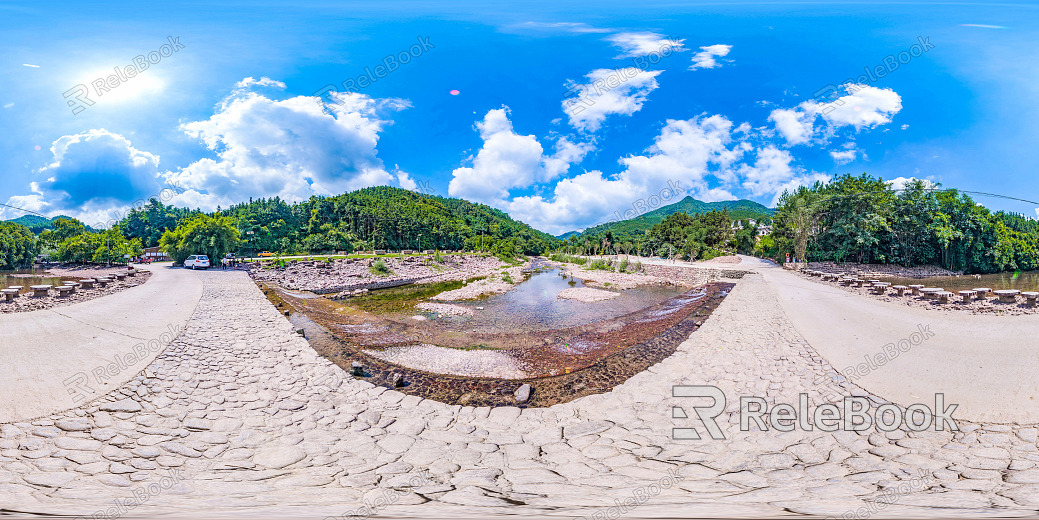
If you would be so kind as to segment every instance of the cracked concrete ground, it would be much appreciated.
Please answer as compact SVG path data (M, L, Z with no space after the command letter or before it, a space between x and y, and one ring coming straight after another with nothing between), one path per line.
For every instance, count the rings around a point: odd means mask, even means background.
M854 394L885 402L837 376L830 365L795 331L768 284L756 273L744 277L708 321L668 358L609 392L542 409L460 407L424 400L346 377L340 369L317 355L242 272L185 273L203 282L203 295L185 330L134 379L98 400L67 412L0 426L0 492L5 510L42 514L90 515L99 512L138 515L305 517L326 518L373 509L378 517L592 516L623 508L629 517L748 517L853 514L857 511L880 511L882 516L967 517L1033 517L1039 508L1039 455L1035 425L960 423L961 432L812 432L738 431L738 395L760 395L768 401L796 403L802 391L815 403ZM729 399L722 426L727 440L680 441L672 439L672 428L700 423L671 419L671 406L690 404L670 395L674 384L718 385Z

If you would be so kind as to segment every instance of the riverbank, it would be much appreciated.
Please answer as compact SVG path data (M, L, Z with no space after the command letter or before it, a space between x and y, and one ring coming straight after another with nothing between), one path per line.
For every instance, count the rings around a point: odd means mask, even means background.
M936 298L926 298L921 295L913 296L910 291L906 291L903 296L898 296L896 291L890 289L883 295L875 293L870 286L858 287L850 285L843 285L835 281L825 281L799 271L798 276L816 283L831 285L849 293L880 301L925 309L938 313L1008 316L1039 314L1039 306L1029 305L1023 296L1018 296L1016 303L1003 303L994 295L990 294L984 299L973 299L965 304L957 291L980 287L986 283L968 276L966 286L962 289L943 286L941 277L923 278L909 281L931 287L942 288L954 294L948 303L942 303ZM995 285L987 288L997 290L1009 288ZM887 276L876 276L879 280L890 281ZM870 275L856 275L864 279Z
M430 283L471 279L490 276L513 266L492 256L476 255L444 255L439 262L433 255L421 256L345 259L335 259L331 262L298 260L289 260L284 269L271 262L246 264L251 277L258 282L275 284L286 289L308 291L318 294L345 293L358 290L397 286L413 283Z
M96 285L89 289L78 286L75 292L65 296L59 297L56 290L51 289L46 296L35 297L31 292L24 292L9 302L0 297L0 313L10 313L29 312L62 307L91 300L120 292L126 289L144 284L151 276L152 272L140 271L134 276L126 276L124 280L114 280L114 274L125 274L128 270L124 267L102 267L79 266L75 267L52 268L40 273L29 275L12 274L7 277L7 286L18 285L28 287L33 279L42 276L48 278L59 278L61 282L68 281L77 281L105 276L113 276L113 281L102 287ZM17 281L22 277L26 282Z

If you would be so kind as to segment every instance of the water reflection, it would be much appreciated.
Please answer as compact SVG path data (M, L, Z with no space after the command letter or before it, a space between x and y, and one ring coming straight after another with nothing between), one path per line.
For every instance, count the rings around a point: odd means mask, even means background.
M456 318L465 322L466 328L478 332L501 332L547 330L577 326L609 319L636 311L661 302L682 293L685 289L673 286L645 286L619 291L620 295L614 299L592 303L557 298L558 292L573 287L584 287L584 282L580 279L560 276L560 268L552 267L538 269L530 274L528 279L505 294L495 295L478 300L451 302L456 304L473 308L482 307L472 318Z
M58 286L62 285L63 278L46 272L37 270L19 270L17 271L0 271L0 288L7 288L13 286L22 286L20 293L26 293L31 292L30 286L35 285L51 285Z
M940 287L952 292L963 290L968 290L981 287L987 287L995 290L1004 289L1016 289L1022 291L1039 291L1039 271L1031 271L1015 273L1003 273L978 275L945 276L921 278L876 278L897 285L924 284L934 287Z

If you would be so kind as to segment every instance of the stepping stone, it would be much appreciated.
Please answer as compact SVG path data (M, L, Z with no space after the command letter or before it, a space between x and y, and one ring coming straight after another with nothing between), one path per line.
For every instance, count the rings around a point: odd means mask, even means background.
M926 286L922 285L908 285L909 289L911 289L911 294L915 296L921 295L920 294L920 290L924 288Z
M1005 303L1016 303L1016 298L1019 293L1020 295L1020 290L997 290L992 292L998 297L1000 302Z
M923 295L926 298L933 298L938 292L943 292L942 288L927 287L919 289L919 293Z
M1026 300L1029 305L1033 306L1037 306L1037 298L1039 298L1039 292L1022 292L1021 294Z
M965 290L957 292L962 298L962 303L968 303L977 295L977 291L969 290Z
M35 285L30 287L34 292L33 297L45 297L49 295L49 290L54 286L48 285Z
M978 292L977 293L977 299L984 300L986 297L992 290L991 288L975 288L971 290Z

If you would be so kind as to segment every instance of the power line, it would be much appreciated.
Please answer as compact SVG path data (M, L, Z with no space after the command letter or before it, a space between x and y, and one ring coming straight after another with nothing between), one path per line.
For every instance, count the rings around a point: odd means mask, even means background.
M50 218L45 215L38 213L34 211L3 203L0 203L0 207L1 206L18 210L31 214L45 218Z

